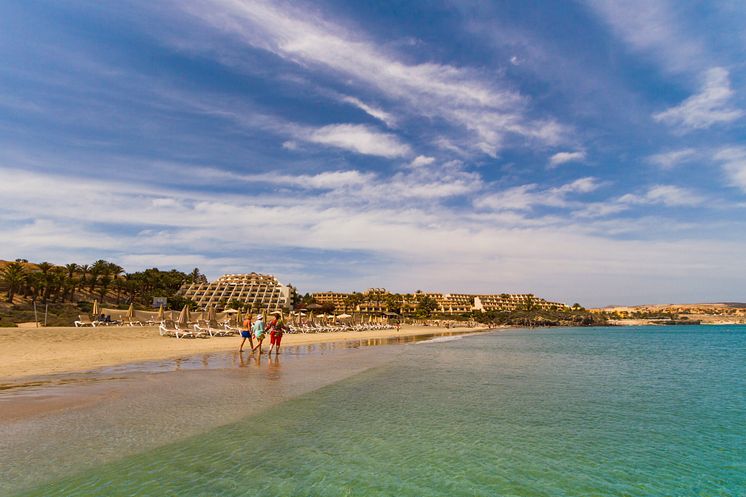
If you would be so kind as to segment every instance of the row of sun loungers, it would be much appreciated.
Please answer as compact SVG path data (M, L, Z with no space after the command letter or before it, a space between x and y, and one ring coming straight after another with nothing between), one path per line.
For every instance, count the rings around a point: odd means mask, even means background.
M201 320L190 326L183 326L171 320L167 320L160 323L159 330L161 336L168 336L178 338L208 338L218 336L232 336L240 334L241 329L233 328L225 323L219 323L215 321L209 321Z
M220 323L214 320L210 321L203 320L184 326L170 320L155 322L150 321L144 322L126 318L121 321L107 321L91 320L88 315L79 315L79 320L75 321L75 327L92 326L92 327L109 325L142 326L158 324L160 335L181 338L207 338L219 336L232 336L240 334L241 329L232 327L227 323ZM372 324L319 324L307 323L300 325L289 325L289 333L320 333L379 330L395 328L389 324Z
M389 324L371 324L347 325L341 324L333 325L310 324L300 325L290 325L290 333L317 333L340 332L359 331L357 332L376 330L392 329L396 326Z
M146 321L142 321L132 318L125 317L119 320L109 320L109 321L97 319L92 320L88 314L82 314L78 316L78 320L74 321L75 327L83 327L92 326L90 327L107 326L152 326L159 325L162 321L154 321L150 320Z
M90 315L84 314L78 316L78 320L74 321L75 327L84 327L89 326L93 327L100 326L116 325L120 325L123 323L121 321L109 320L110 321L96 319L91 321Z

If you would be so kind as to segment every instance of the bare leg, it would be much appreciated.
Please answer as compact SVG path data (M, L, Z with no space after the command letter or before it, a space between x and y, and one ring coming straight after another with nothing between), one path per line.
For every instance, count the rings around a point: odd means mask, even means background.
M243 351L243 347L246 340L246 338L243 338L243 339L239 348L239 352L242 352Z

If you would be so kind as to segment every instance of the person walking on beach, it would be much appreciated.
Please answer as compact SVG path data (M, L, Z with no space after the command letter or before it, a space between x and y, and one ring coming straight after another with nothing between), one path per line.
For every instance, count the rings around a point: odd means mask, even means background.
M252 352L258 348L259 349L259 353L261 356L262 348L262 344L264 337L265 333L265 329L262 314L258 314L253 324L252 329L254 336L257 341L257 345L252 347Z
M239 350L240 353L243 352L243 347L247 338L249 341L252 352L253 352L254 346L252 338L252 330L251 315L247 314L243 322L243 328L241 332L242 340Z
M270 331L270 348L268 354L272 355L271 354L276 345L276 354L279 354L279 351L283 334L286 328L286 327L281 317L281 313L277 311L273 313L274 319L268 324L268 328Z

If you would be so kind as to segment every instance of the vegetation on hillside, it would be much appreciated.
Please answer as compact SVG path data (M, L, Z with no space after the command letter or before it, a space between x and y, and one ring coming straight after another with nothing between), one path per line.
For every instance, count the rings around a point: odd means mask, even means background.
M178 309L188 302L175 294L184 282L207 281L197 267L190 273L173 270L164 271L154 268L128 273L120 265L100 259L90 264L71 263L64 265L55 265L48 262L32 263L22 259L11 262L0 262L0 291L4 296L4 304L0 306L0 325L10 325L14 322L34 321L33 307L48 309L53 324L61 321L67 325L81 312L89 312L91 301L98 300L100 304L112 307L126 307L132 303L139 308L147 308L151 305L153 297L167 297L169 309Z

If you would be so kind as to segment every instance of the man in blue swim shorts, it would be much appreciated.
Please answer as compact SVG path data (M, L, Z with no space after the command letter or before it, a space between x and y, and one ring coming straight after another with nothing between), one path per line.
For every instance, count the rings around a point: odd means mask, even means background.
M254 347L252 337L251 328L252 326L250 314L247 314L243 322L243 328L241 332L241 335L243 339L240 346L239 351L240 353L243 352L243 348L244 344L248 338L252 352Z

